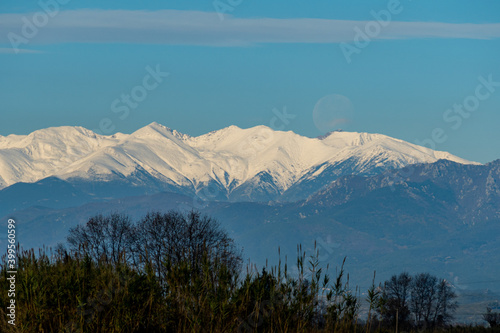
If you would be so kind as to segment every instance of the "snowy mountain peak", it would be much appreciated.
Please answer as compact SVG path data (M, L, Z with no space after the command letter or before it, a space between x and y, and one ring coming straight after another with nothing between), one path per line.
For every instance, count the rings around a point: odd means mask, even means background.
M275 131L265 126L258 126L246 129L231 126L199 136L192 137L154 122L130 134L118 133L112 136L101 136L81 127L62 127L42 129L27 135L11 135L0 138L0 189L18 182L33 182L51 176L67 179L84 179L92 181L115 181L127 179L134 184L143 184L145 179L155 179L155 184L163 183L190 191L198 192L206 186L216 186L223 197L270 199L296 188L297 193L306 193L301 184L307 184L310 191L330 182L345 174L372 175L390 168L402 167L409 164L434 162L442 158L461 163L473 163L444 152L439 152L380 134L348 132L333 132L322 138L308 138L292 132Z
M132 137L139 138L143 138L164 137L164 138L184 140L190 137L188 135L184 134L165 126L160 124L156 122L152 122L152 123L139 129L131 134Z
M215 130L199 136L197 137L193 137L193 143L199 142L199 143L216 141L226 137L234 136L237 135L243 131L242 129L234 125L233 125L226 127L219 130Z
M365 133L337 131L333 131L324 136L318 138L321 142L329 146L336 147L340 148L348 146L361 146L366 144L372 141L379 140L397 140L384 135L379 134L375 134Z

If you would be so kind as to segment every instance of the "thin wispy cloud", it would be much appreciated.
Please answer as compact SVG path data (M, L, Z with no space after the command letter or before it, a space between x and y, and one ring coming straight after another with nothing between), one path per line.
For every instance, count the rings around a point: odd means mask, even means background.
M354 27L363 28L368 21L335 20L308 18L277 19L273 18L238 18L228 15L221 21L216 13L192 11L166 10L152 11L110 10L99 10L84 10L62 11L49 20L48 24L40 29L44 33L39 33L29 42L46 44L61 43L126 43L199 45L222 46L245 46L266 43L330 43L351 42L355 35ZM458 38L463 39L489 39L500 38L500 23L476 24L468 23L414 22L391 21L374 39ZM12 34L22 35L23 24L32 17L33 13L25 14L0 14L0 44L9 44Z

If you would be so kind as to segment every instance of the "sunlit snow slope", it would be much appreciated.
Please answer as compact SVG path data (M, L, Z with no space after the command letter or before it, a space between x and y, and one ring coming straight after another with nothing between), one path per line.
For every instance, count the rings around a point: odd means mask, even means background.
M196 137L186 135L153 122L131 134L118 134L111 136L101 136L81 127L63 127L42 129L25 136L19 135L0 136L0 189L19 182L34 182L50 176L70 181L79 180L108 182L127 179L131 184L137 175L179 188L186 188L193 192L219 193L218 197L223 197L235 200L271 200L281 196L291 200L303 198L339 177L348 174L373 175L390 168L399 168L409 164L434 162L442 158L465 164L476 164L444 152L436 151L383 135L351 132L334 132L320 138L307 138L291 132L275 131L265 126L243 129L233 126Z

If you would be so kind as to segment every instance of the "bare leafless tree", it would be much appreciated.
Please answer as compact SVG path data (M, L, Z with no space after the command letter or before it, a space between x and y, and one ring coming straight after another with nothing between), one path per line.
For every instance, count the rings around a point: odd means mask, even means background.
M401 328L408 324L410 315L409 305L410 297L411 278L410 274L404 272L398 275L393 275L390 280L386 281L381 299L384 304L378 311L385 322L395 326L396 320Z
M188 263L192 272L196 272L200 268L202 260L207 260L212 263L216 261L232 271L239 271L242 261L242 254L226 231L222 229L217 221L194 211L185 214L175 211L171 211L167 213L153 212L148 214L137 223L133 224L128 216L117 214L112 214L108 216L98 215L90 218L86 224L71 228L67 239L70 249L75 255L86 255L96 261L103 259L112 263L117 263L123 260L134 265L138 269L144 269L146 264L150 264L162 282L168 271L168 264L173 265L181 262Z
M437 289L436 304L435 304L433 320L434 325L442 327L446 325L453 319L453 315L458 307L458 303L456 301L457 296L449 282L444 279L438 280Z
M457 296L453 290L451 285L444 279L439 279L431 274L425 273L418 274L412 277L407 273L403 273L398 276L396 274L389 280L385 282L384 289L381 299L381 305L378 310L385 322L390 325L395 325L397 319L400 328L411 326L418 328L432 329L446 326L453 317L453 315L458 306L455 300Z
M413 279L411 287L411 297L410 308L414 316L417 327L430 327L433 317L432 317L437 295L436 290L437 278L427 273L422 273L416 275Z
M493 311L493 307L494 305L497 309L498 307L498 302L494 303L496 304L489 304L486 309L486 313L483 314L483 319L488 322L491 328L495 328L500 326L500 314L499 312L495 312Z
M86 255L95 260L104 259L109 262L117 263L123 260L127 261L132 258L131 250L133 225L129 217L121 214L114 213L108 216L97 215L89 219L85 225L80 225L70 229L67 239L71 252L81 255Z
M192 211L186 214L171 211L167 213L156 212L147 214L135 227L135 242L134 251L138 257L136 262L151 262L161 281L168 272L167 262L174 264L181 262L188 262L194 273L199 268L204 256L212 262L218 260L231 270L239 270L242 260L241 251L237 249L233 240L220 226L217 221L207 216L203 216L198 212Z

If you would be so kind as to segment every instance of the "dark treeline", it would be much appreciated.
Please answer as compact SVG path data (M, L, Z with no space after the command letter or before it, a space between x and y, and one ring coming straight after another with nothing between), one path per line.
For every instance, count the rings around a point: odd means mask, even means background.
M380 286L371 285L366 299L369 304L368 318L362 321L359 317L361 290L351 288L345 276L342 264L334 276L330 277L327 268L320 268L317 252L309 257L298 247L297 262L298 274L289 274L287 262L259 271L250 267L242 274L242 252L215 220L195 212L184 214L172 211L168 213L150 213L138 222L119 214L91 217L88 222L70 230L66 245L60 245L53 251L18 250L18 271L16 279L16 326L8 325L7 308L9 300L6 292L0 293L0 332L353 332L367 332L420 331L479 332L495 330L478 327L449 327L456 307L455 295L447 282L425 273L412 276L406 273L394 276ZM6 291L9 285L6 261L4 256L0 276L0 286ZM492 328L497 317L490 311Z

